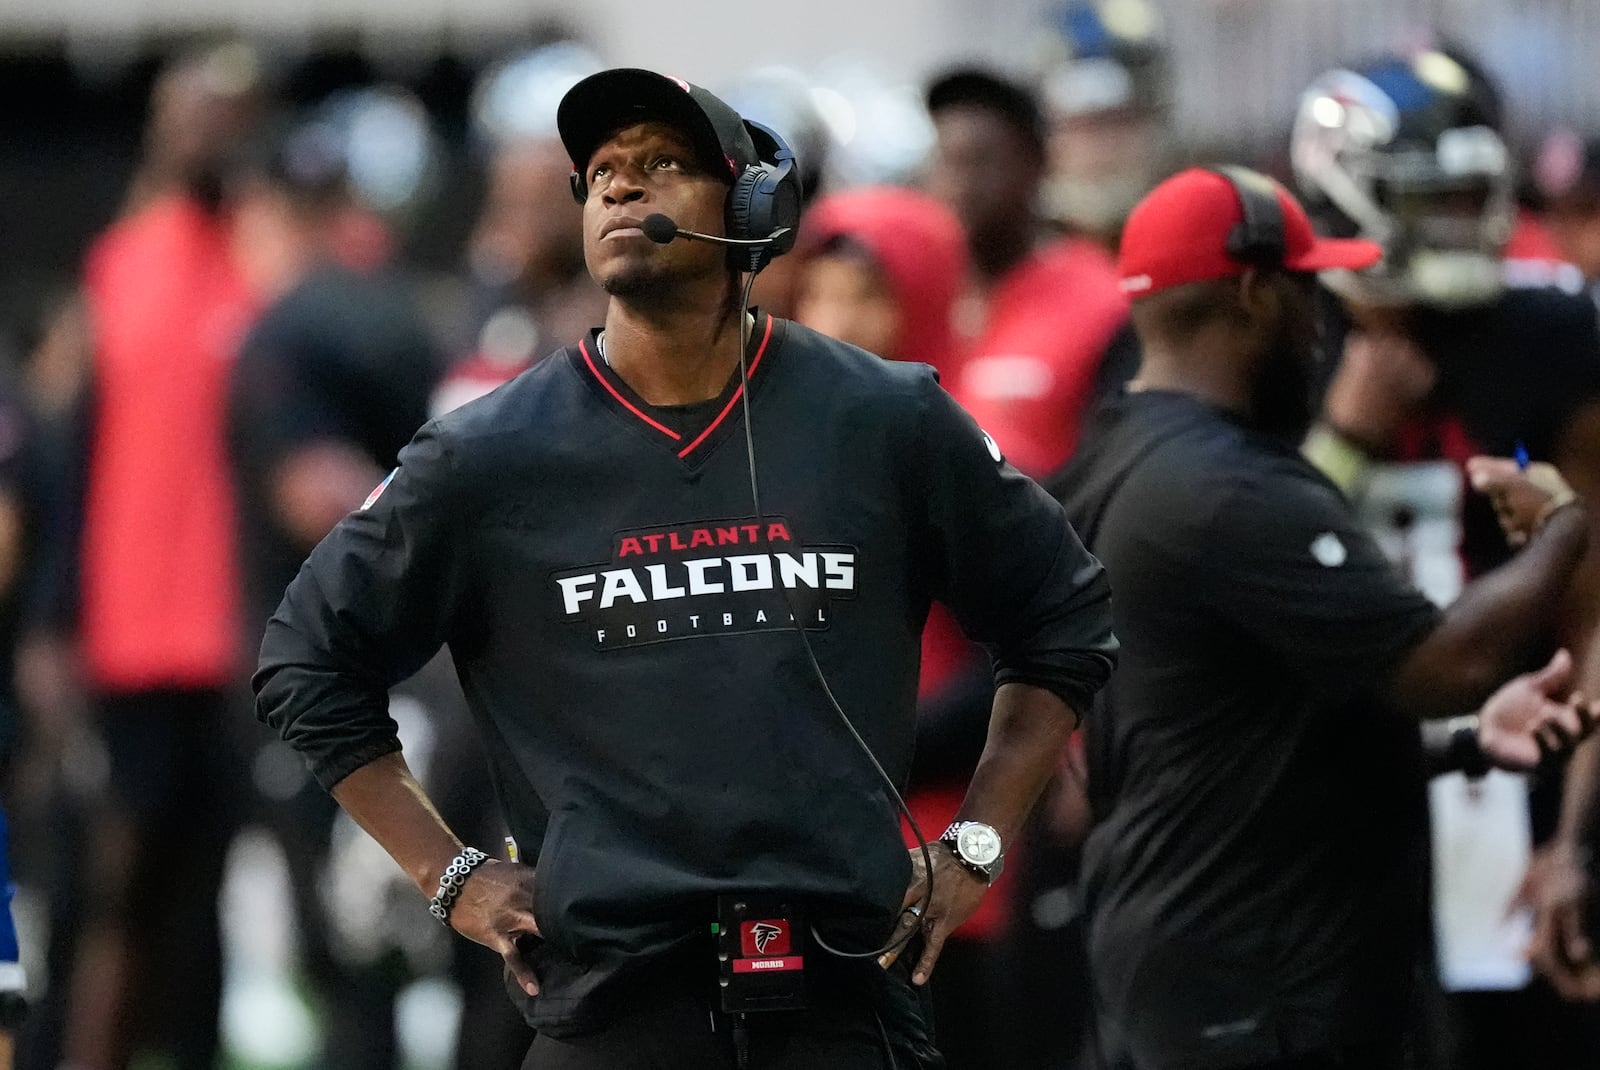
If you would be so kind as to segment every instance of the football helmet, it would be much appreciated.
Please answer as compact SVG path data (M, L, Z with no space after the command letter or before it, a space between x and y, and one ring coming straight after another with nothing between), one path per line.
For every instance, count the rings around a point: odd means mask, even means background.
M1388 57L1357 68L1332 70L1317 78L1303 94L1291 137L1291 163L1307 208L1332 232L1375 240L1386 255L1378 267L1360 274L1329 272L1324 281L1341 294L1369 304L1462 307L1492 302L1503 286L1502 256L1514 222L1514 186L1509 151L1501 133L1501 107L1495 87L1467 60L1442 51L1427 51L1404 57Z
M1171 104L1169 60L1160 14L1148 0L1071 0L1057 10L1050 31L1041 35L1041 92L1051 127L1051 165L1044 192L1047 213L1066 224L1097 233L1115 231L1131 209L1164 173L1167 153L1167 122Z

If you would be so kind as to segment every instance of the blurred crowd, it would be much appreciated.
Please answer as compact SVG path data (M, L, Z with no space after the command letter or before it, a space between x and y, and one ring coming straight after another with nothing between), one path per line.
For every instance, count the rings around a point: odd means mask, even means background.
M172 55L153 86L138 166L115 215L82 253L77 286L39 310L31 349L0 383L0 736L30 1013L18 1033L18 1065L42 1070L310 1066L355 1070L446 1064L476 1070L518 1066L530 1037L503 994L498 959L439 929L398 872L250 714L247 678L264 623L310 548L376 488L421 423L490 391L603 320L605 297L589 279L554 108L570 85L608 64L582 42L556 39L493 64L476 81L467 122L483 194L468 199L425 104L405 88L374 81L289 108L249 42L216 42ZM1028 67L947 69L920 87L879 86L768 67L717 89L739 112L785 133L800 158L807 201L798 248L757 278L753 303L891 359L926 361L1021 471L1044 481L1072 458L1091 408L1137 373L1139 356L1115 259L1122 221L1139 198L1195 151L1171 122L1171 53L1158 10L1140 0L1079 1L1053 11ZM1530 305L1529 318L1579 315L1591 334L1600 282L1600 141L1566 129L1539 132L1537 153L1515 160L1495 76L1443 40L1385 56L1335 56L1301 101L1282 173L1326 231L1377 239L1387 256L1375 277L1326 281L1353 309L1328 336L1327 413L1389 467L1362 488L1361 510L1424 591L1446 603L1484 563L1461 549L1461 425L1450 421L1433 338L1416 335L1408 311L1482 308L1512 290L1561 291L1569 304ZM945 954L934 983L937 1028L952 1069L1093 1067L1077 857L1092 816L1081 750L1073 750L993 895ZM1512 791L1463 782L1458 797L1435 791L1442 828L1468 820L1498 831L1468 852L1489 886L1436 844L1436 928L1427 1024L1435 1066L1600 1066L1600 1051L1502 1062L1485 1023L1518 1012L1457 997L1533 991L1511 899L1540 842L1581 821L1559 813L1557 784ZM936 607L926 635L912 806L924 830L944 827L982 746L992 685L986 659ZM392 697L412 767L471 843L503 842L490 784L449 667L432 664ZM406 233L422 203L478 205L449 282L407 260ZM1574 970L1535 1021L1577 1046L1600 1045L1594 979ZM1448 342L1496 347L1464 389L1492 393L1548 356L1513 336ZM252 1018L307 1034L302 1049L248 1038ZM1405 389L1358 371L1375 359L1415 370ZM420 1014L430 1031L458 1016L451 1041L416 1043L406 1024ZM1563 426L1527 448L1555 460ZM1438 417L1414 434L1405 419L1423 409ZM225 1014L224 992L249 1004Z

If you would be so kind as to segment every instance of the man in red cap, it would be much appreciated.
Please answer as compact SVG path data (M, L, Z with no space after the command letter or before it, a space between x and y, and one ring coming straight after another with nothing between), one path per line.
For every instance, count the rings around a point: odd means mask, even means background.
M1058 489L1072 519L1112 576L1114 629L1123 643L1122 668L1088 725L1091 799L1097 822L1084 851L1089 954L1105 1064L1118 1070L1400 1067L1413 951L1421 934L1424 764L1527 768L1584 733L1591 712L1567 697L1571 657L1538 646L1586 543L1584 510L1569 494L1540 491L1514 470L1497 474L1497 490L1534 496L1524 550L1442 613L1393 569L1333 485L1301 457L1316 349L1315 271L1368 269L1381 255L1372 242L1321 240L1292 196L1265 176L1234 169L1185 171L1157 187L1130 215L1119 260L1145 359L1127 393L1103 409ZM1551 659L1540 672L1511 679L1532 654ZM1436 719L1421 731L1404 714Z

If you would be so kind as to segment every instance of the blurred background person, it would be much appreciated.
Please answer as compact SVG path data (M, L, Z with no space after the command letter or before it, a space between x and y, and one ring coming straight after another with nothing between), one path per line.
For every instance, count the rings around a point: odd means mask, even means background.
M1548 285L1508 285L1504 255L1516 224L1500 94L1475 63L1456 53L1425 49L1330 72L1314 82L1303 97L1290 148L1297 179L1313 211L1335 233L1370 237L1384 247L1384 261L1368 273L1330 272L1330 338L1343 346L1307 450L1346 487L1362 516L1423 590L1441 605L1453 602L1467 580L1504 563L1509 553L1488 503L1465 492L1464 463L1477 453L1551 460L1589 497L1600 491L1600 333L1592 300ZM1543 979L1530 981L1503 920L1517 890L1512 874L1527 861L1529 808L1521 783L1499 777L1475 788L1458 779L1433 785L1438 953L1442 983L1454 996L1452 1028L1440 1040L1440 1067L1589 1066L1600 1043L1598 1010L1563 1004ZM1561 971L1551 943L1553 911L1568 917L1571 897L1592 883L1581 838L1594 803L1600 753L1592 742L1580 748L1569 769L1566 806L1549 786L1533 795L1531 834L1538 847L1524 892L1535 911L1534 956L1556 971L1557 989L1586 968L1583 962ZM1600 540L1564 595L1560 636L1579 657L1578 687L1593 693L1600 680L1600 653L1591 646L1600 605Z
M488 147L488 190L468 244L467 255L478 340L475 350L452 366L432 402L435 416L470 401L519 374L552 348L550 340L578 337L604 318L605 296L584 270L580 211L569 193L570 163L554 127L555 105L572 85L603 67L599 59L577 43L562 40L509 60L487 73L473 92L475 130Z
M1101 1053L1116 1070L1259 1067L1274 1070L1403 1070L1408 1065L1411 979L1424 936L1425 830L1421 721L1484 711L1465 725L1470 752L1511 769L1535 769L1547 753L1531 734L1548 713L1561 724L1567 748L1586 731L1567 651L1553 652L1549 631L1588 540L1587 517L1565 485L1540 490L1512 464L1504 478L1536 498L1539 529L1515 558L1441 612L1387 560L1334 486L1298 454L1309 421L1317 340L1316 271L1369 269L1383 254L1374 241L1321 239L1289 192L1257 172L1191 168L1160 184L1131 214L1119 255L1146 361L1127 392L1101 410L1057 493L1122 592L1113 614L1128 664L1088 722L1091 794L1098 820L1086 847L1090 950ZM1505 687L1529 658L1546 667Z
M959 343L954 324L955 306L965 284L966 260L965 236L958 219L943 204L917 192L895 187L871 187L824 197L805 217L796 260L795 319L807 326L891 360L907 360L930 364L944 377L959 364Z
M831 162L833 134L816 101L816 89L801 72L780 66L766 66L743 73L724 88L721 95L739 113L770 128L782 131L796 156L800 180L802 215L824 192ZM776 317L795 318L796 289L800 265L795 257L777 257L756 277L751 293L751 303Z
M351 144L327 107L285 123L262 143L230 190L232 240L240 270L263 308L234 362L228 398L228 441L238 483L247 644L257 646L270 616L308 553L341 518L357 507L395 464L398 451L427 419L429 396L444 364L414 299L400 282L370 259L370 242L349 243L350 234L365 234L373 206L363 201L352 175ZM295 899L295 914L305 968L326 1009L325 1058L330 1066L382 1069L395 1064L394 1000L405 974L379 955L357 955L327 907L335 808L287 747L259 736L253 740L255 784L265 799L260 814L282 843Z
M1600 301L1600 137L1583 138L1570 128L1560 128L1550 132L1542 142L1532 167L1534 183L1542 203L1540 217L1558 255L1580 273L1582 286L1595 300Z
M1040 214L1041 187L1046 174L1046 133L1040 105L1032 92L984 69L959 69L936 79L927 90L927 104L938 138L926 182L927 191L950 206L966 229L972 273L957 319L969 351L947 380L947 388L995 439L1008 459L1022 471L1039 478L1057 469L1073 452L1081 419L1093 395L1105 351L1127 314L1110 257L1098 246L1083 238L1052 238Z
M1056 236L1042 213L1048 154L1045 119L1034 93L980 69L948 73L928 89L927 100L938 138L926 186L953 207L966 229L973 270L957 319L965 334L962 362L945 377L948 389L993 437L1011 463L1041 479L1067 463L1076 448L1079 430L1096 402L1133 374L1139 358L1113 262L1100 241L1080 235ZM1017 1066L1043 1065L1077 1054L1086 997L1075 909L1061 909L1075 883L1077 842L1084 826L1067 815L1084 813L1081 778L1062 775L1047 790L1048 803L1030 825L1005 893L1012 906L1006 924L1008 1006L1022 1011L1007 1034ZM968 703L967 724L982 702L959 682L976 685L983 655L952 637L948 646L965 654L964 669L942 699ZM1043 992L1062 993L1047 1008ZM934 638L947 633L930 624Z
M72 519L52 521L50 549L63 557L52 572L79 580L40 628L70 620L70 630L34 648L36 656L80 668L108 771L85 841L82 916L56 916L75 936L76 955L63 979L66 1062L86 1070L126 1067L140 1053L162 1058L181 1070L214 1067L219 1051L218 1015L223 972L217 901L226 852L241 810L239 766L234 761L242 677L234 500L224 435L225 390L234 351L255 310L229 245L222 188L256 114L260 74L253 52L229 44L181 56L157 80L147 127L146 150L122 216L89 251L83 278L92 359L82 409L82 493ZM47 701L34 706L43 717L65 712Z
M229 167L258 121L262 100L260 54L242 42L231 42L193 52L174 61L155 83L141 156L124 200L124 215L135 215L151 203L175 196L188 200L201 209L214 212L220 209Z
M1114 252L1123 222L1135 203L1167 173L1171 149L1169 57L1158 8L1147 0L1074 0L1058 12L1051 34L1046 36L1042 93L1048 126L1048 172L1043 187L1045 215L1075 233L1099 241Z
M345 219L362 209L351 183L346 149L328 124L316 117L302 117L271 138L236 182L230 198L235 262L263 309L241 344L229 388L229 443L238 473L251 632L262 628L309 550L383 478L401 447L427 419L427 400L443 363L414 298L397 279L380 269L349 267L341 255Z

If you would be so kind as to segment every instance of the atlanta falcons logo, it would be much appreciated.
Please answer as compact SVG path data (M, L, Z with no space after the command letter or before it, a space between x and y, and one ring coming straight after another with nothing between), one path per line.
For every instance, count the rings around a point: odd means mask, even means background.
M773 939L782 934L782 929L778 926L765 922L758 922L752 926L751 934L758 953L763 955Z

